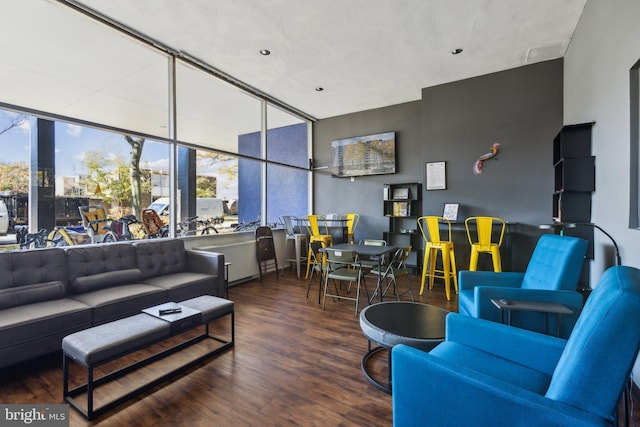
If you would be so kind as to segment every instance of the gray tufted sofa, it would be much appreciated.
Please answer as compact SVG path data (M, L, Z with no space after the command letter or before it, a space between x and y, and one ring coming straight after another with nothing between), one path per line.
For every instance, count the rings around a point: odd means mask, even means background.
M20 252L0 253L0 368L59 350L64 336L77 331L139 313L142 309L169 301L181 301L207 294L224 298L224 255L216 253L185 250L184 241L177 239L154 240L60 248L51 248Z

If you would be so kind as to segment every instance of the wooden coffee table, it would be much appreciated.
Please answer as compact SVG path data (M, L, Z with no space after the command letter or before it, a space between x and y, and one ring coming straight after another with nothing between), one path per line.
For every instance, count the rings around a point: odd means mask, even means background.
M368 341L368 350L362 358L361 365L363 373L369 382L378 388L391 394L391 348L398 344L403 344L426 351L430 350L443 341L445 336L445 318L449 311L437 307L421 303L398 301L384 302L368 306L360 314L360 325L364 335ZM387 385L373 378L368 370L368 361L373 355L382 350L388 350L388 376ZM378 345L372 348L372 342Z

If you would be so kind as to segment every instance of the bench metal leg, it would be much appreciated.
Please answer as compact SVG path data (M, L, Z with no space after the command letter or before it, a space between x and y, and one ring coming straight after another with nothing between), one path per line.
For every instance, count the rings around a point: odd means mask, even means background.
M150 389L172 377L204 361L233 347L235 339L235 310L231 312L211 320L205 324L205 330L202 334L134 363L105 375L97 379L94 378L94 368L106 363L128 355L140 349L138 348L124 353L95 365L87 367L87 383L69 390L69 363L72 359L63 353L63 396L66 401L89 420L102 414L133 397ZM96 388L111 381L193 345L205 339L212 339L222 343L223 345L200 356L179 367L165 373L159 377L148 382L112 401L105 404L98 408L94 408L94 393ZM231 315L231 340L226 340L209 334L209 323ZM87 396L87 406L86 411L74 397L86 392ZM164 341L169 338L163 338L155 343Z
M88 371L87 386L87 418L92 419L94 414L93 407L94 380L93 382L93 367L89 367L87 371Z

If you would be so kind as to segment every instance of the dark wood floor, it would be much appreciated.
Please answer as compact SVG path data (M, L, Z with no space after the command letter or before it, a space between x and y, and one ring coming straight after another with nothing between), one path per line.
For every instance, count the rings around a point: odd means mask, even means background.
M107 426L286 426L390 426L392 422L391 396L375 388L364 379L360 367L361 358L367 347L367 341L362 335L352 301L327 301L327 309L323 312L317 301L318 294L316 284L306 299L306 282L298 280L293 273L285 270L277 281L274 273L267 275L263 283L253 281L232 287L229 294L236 307L236 347L212 359L118 407L109 413L89 422L71 408L70 426L102 425ZM62 387L61 356L57 354L0 372L0 402L5 403L35 404L62 403ZM419 278L413 275L411 282L418 301L457 311L457 300L447 301L441 285L417 297ZM382 354L371 363L375 373L384 379L386 374L386 356ZM74 368L70 374L75 381L83 380L82 371ZM118 381L115 388L131 386L128 381ZM107 397L119 391L110 389L102 393ZM228 321L222 320L219 326L221 330L228 327ZM188 349L180 357L191 357Z

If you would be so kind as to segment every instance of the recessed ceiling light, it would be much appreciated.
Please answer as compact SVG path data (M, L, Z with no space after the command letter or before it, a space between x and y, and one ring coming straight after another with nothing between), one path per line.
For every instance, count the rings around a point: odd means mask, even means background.
M270 55L272 53L268 50L266 49L262 49L259 51L261 55L266 56Z
M319 92L323 91L325 89L322 87L316 87L315 90Z
M453 50L450 52L454 55L455 55L459 54L463 52L463 49L461 48L457 48Z

